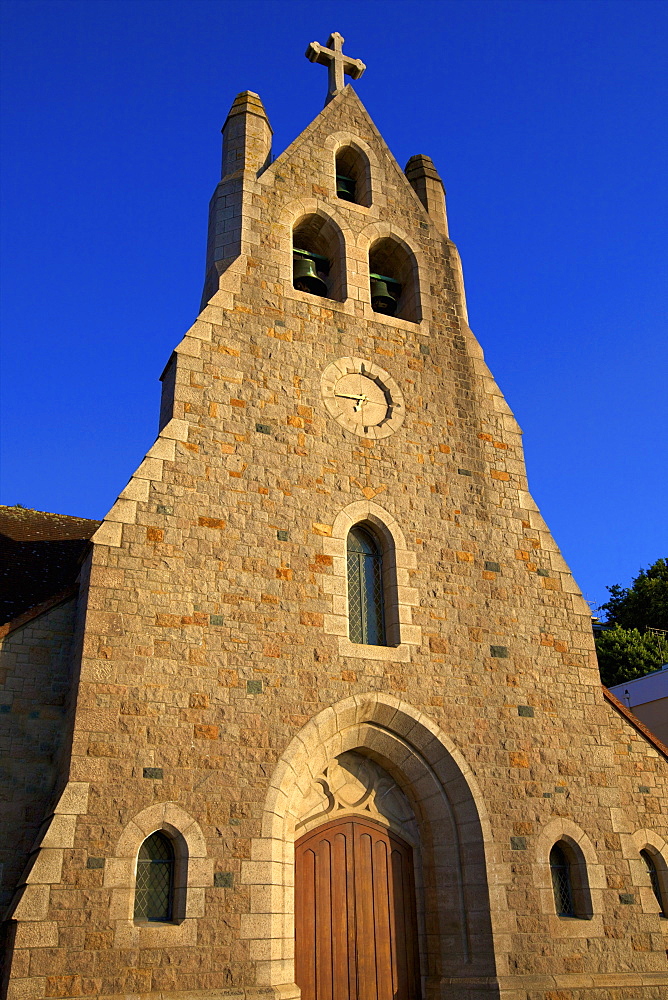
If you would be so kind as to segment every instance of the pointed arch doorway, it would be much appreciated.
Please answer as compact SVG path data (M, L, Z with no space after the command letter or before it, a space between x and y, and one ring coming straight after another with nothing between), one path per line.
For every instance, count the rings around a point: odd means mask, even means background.
M295 978L302 991L302 1000L420 1000L420 991L416 909L412 849L408 843L381 825L365 819L348 816L320 826L300 838L295 845Z

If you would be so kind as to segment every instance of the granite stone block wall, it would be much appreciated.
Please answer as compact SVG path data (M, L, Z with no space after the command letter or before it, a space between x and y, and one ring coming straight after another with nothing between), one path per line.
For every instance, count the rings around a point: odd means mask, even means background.
M67 781L25 888L12 912L16 935L8 990L11 1000L48 997L298 998L294 981L293 834L313 779L341 752L365 753L393 776L417 817L423 875L421 961L425 998L502 997L506 1000L626 1000L666 996L668 932L638 853L648 843L665 860L668 829L665 756L602 698L588 608L528 490L520 432L467 324L459 257L445 232L444 204L435 225L350 87L345 88L272 165L265 165L267 127L240 128L238 108L233 117L235 156L248 136L259 162L235 176L241 217L234 227L235 255L209 263L207 305L179 345L163 399L161 434L93 539L89 586L80 609L84 629ZM397 630L390 646L357 646L347 636L345 541L350 524L375 524L393 580ZM362 359L390 374L405 400L405 420L381 440L344 429L323 404L321 373L340 357ZM292 226L309 213L327 218L340 234L347 296L341 301L297 291L292 284ZM143 839L158 828L173 836L178 855L179 919L154 926L133 921L135 857ZM416 321L381 315L371 308L368 272L370 247L389 237L411 254ZM558 839L572 845L583 864L592 911L581 917L558 917L551 891L548 852ZM334 167L337 150L351 143L367 157L372 197L367 207L336 198ZM430 172L429 199L439 193Z

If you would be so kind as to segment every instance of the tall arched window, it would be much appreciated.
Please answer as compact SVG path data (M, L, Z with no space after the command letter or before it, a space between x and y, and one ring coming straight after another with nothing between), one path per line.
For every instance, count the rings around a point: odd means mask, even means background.
M137 864L134 916L135 920L167 922L172 920L174 888L174 850L170 840L163 832L155 832L146 839L140 847Z
M649 850L644 849L640 851L640 855L644 862L646 867L646 871L649 878L652 889L659 906L661 916L667 916L663 898L659 876L656 863L652 855Z
M383 590L382 554L379 544L369 531L358 525L349 532L347 546L348 603L349 615L349 638L353 643L372 645L386 645Z
M572 917L576 916L570 862L561 844L556 844L551 849L549 859L556 912L559 916Z

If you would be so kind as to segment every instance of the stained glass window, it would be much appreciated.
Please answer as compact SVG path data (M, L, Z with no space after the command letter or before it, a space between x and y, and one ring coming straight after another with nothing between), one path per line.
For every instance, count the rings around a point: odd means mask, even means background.
M659 905L661 915L665 915L665 911L663 903L661 890L658 873L655 862L649 851L644 849L639 852L645 864L647 873L649 877L653 892Z
M362 527L356 526L349 532L347 546L348 597L349 613L349 638L354 643L374 645L386 645L383 601L382 556L379 546L371 534Z
M140 848L137 865L136 887L134 916L136 920L169 922L172 917L174 862L174 851L169 838L159 831L146 838Z
M572 917L576 915L574 907L570 865L567 857L561 846L557 844L551 849L549 858L556 911L559 916Z

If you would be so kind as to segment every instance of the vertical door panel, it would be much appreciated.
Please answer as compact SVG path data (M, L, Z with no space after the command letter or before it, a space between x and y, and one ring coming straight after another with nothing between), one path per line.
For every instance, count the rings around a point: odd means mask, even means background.
M394 898L395 930L394 939L397 958L397 995L408 1000L417 1000L420 994L419 985L419 966L417 944L417 921L413 872L412 854L411 849L396 838L392 838L391 866L392 870L391 886Z
M378 1000L376 969L376 947L377 943L373 901L373 875L372 836L365 827L355 824L354 854L355 890L355 908L357 929L356 940L358 996L371 1000Z
M295 848L295 923L296 931L295 978L302 991L302 1000L420 1000L415 901L411 847L375 823L347 819L326 824L298 841Z
M331 885L331 841L327 837L320 841L316 854L316 957L316 995L319 1000L333 1000L332 926Z
M376 969L377 991L379 1000L394 1000L392 968L393 941L388 894L391 874L388 870L388 848L387 837L376 837L373 844L373 881L372 885L376 947Z
M355 1000L354 956L355 946L355 936L354 913L350 904L353 898L352 885L353 871L352 844L348 835L343 831L339 831L333 837L332 878L332 919L334 1000Z
M298 876L299 891L295 890L295 979L302 986L303 996L316 998L315 979L316 958L315 937L316 902L315 881L315 851L307 846L297 857L296 871Z

